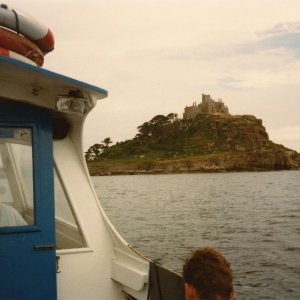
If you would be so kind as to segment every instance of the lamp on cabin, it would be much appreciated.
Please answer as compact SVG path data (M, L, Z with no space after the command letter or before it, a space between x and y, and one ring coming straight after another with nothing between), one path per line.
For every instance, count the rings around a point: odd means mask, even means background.
M58 95L57 98L56 107L58 111L62 112L80 114L85 114L86 111L88 106L88 100L84 98L80 97L73 97L75 96L68 94L70 95Z

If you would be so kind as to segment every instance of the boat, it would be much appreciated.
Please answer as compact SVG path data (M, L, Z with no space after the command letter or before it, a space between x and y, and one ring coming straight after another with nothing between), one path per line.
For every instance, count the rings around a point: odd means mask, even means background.
M154 262L137 252L117 231L105 213L96 194L89 175L83 152L82 138L84 122L89 113L99 101L107 97L108 93L105 89L38 67L33 64L8 56L0 55L0 271L0 299L52 299L90 299L118 300L123 299L149 299L180 300L185 298L182 277L178 274Z

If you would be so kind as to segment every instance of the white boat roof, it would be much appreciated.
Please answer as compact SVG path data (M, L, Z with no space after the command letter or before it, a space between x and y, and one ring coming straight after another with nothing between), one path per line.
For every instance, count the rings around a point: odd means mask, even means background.
M56 101L58 95L67 95L71 92L76 92L88 100L90 108L87 112L91 110L95 105L97 100L107 97L108 93L107 91L101 88L45 69L8 57L2 56L0 54L0 97L27 102L37 105L46 107L51 109L55 109Z

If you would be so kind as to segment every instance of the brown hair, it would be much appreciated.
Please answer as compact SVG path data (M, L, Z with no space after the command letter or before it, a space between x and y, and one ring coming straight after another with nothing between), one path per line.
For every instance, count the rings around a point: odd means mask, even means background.
M202 300L217 300L215 299L229 300L233 292L232 272L229 264L226 260L224 256L217 251L211 248L203 248L195 251L189 256L186 259L183 269L183 274L184 282L193 286L196 290L198 297Z

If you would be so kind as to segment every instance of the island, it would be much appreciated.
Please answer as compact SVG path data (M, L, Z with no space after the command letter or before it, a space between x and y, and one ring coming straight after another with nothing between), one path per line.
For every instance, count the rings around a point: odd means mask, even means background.
M103 142L91 146L85 154L88 167L91 176L129 174L158 174L181 173L212 172L253 171L294 170L300 169L300 154L296 151L275 143L270 140L262 121L251 115L231 115L228 108L220 98L216 101L208 95L202 94L202 101L198 106L195 101L192 106L185 106L183 118L179 118L177 114L171 113L167 115L158 115L138 127L138 132L134 138L110 146L111 142L110 138L106 138Z

